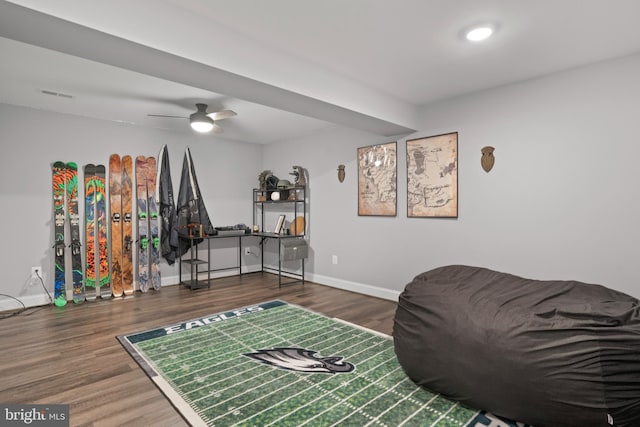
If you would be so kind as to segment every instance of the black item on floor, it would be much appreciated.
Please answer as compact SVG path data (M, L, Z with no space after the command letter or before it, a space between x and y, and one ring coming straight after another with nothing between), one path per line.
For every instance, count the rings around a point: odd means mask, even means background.
M409 377L417 383L467 405L539 427L597 426L640 427L640 302L635 298L605 287L573 281L545 281L531 280L482 268L463 266L448 266L422 273L407 285L400 297L394 321L394 343L398 360Z

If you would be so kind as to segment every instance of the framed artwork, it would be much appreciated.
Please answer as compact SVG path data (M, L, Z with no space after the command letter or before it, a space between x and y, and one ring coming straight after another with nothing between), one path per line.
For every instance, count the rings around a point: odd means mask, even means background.
M397 196L397 141L383 144L357 148L358 162L358 216L396 216Z
M406 141L407 171L407 217L440 217L457 218L458 214L458 132L444 134Z
M282 232L283 227L286 215L280 215L278 219L277 223L274 230L274 233L279 234Z

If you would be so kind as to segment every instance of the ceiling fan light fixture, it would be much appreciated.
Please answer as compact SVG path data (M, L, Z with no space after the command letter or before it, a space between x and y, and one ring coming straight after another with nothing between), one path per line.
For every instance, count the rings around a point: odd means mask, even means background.
M197 110L196 112L190 115L190 124L193 130L201 133L205 133L211 131L214 126L214 121L208 116L206 110L208 105L204 104L196 104Z
M214 126L213 120L212 120L205 116L205 120L197 119L192 119L190 123L192 129L200 133L206 133L212 130Z
M220 134L224 131L222 127L218 125L218 121L232 117L237 115L237 113L231 110L221 110L216 112L208 113L207 110L208 106L206 104L196 103L197 111L186 117L182 116L166 115L148 114L148 116L155 117L162 117L184 119L189 119L191 128L195 131L201 133L207 133L211 131L216 134Z

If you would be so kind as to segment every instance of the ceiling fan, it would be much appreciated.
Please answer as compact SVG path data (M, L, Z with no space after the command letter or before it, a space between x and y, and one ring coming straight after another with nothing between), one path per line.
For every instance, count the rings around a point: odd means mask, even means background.
M197 111L193 113L188 117L168 115L164 115L148 114L148 116L155 117L189 119L191 127L197 132L204 133L211 131L215 133L223 133L223 128L216 123L217 121L232 117L237 115L237 113L231 110L223 110L209 113L205 110L209 107L205 104L201 103L196 104Z

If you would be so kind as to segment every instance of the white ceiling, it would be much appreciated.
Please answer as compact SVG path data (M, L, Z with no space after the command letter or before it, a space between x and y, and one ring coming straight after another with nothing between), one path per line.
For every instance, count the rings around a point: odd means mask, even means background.
M416 128L416 115L419 107L436 101L533 78L603 60L640 52L640 0L545 0L525 1L503 0L325 0L321 2L298 0L55 0L0 1L0 102L190 133L186 120L149 118L148 113L189 116L196 102L208 103L212 110L226 108L238 111L238 116L219 123L225 128L224 138L255 143L267 143L296 137L330 127L347 126L389 136L409 133ZM469 44L460 37L462 29L482 21L499 25L495 36L483 44ZM74 95L72 99L41 94L42 89Z

